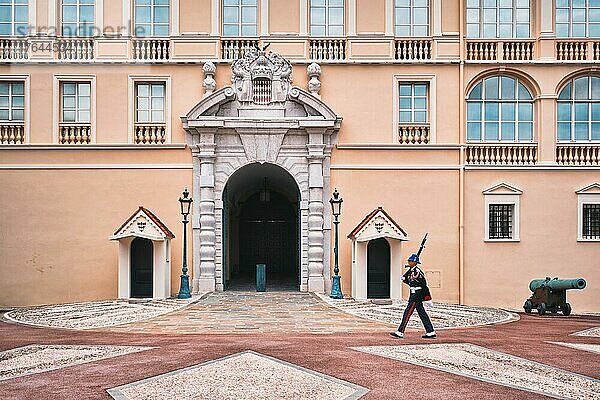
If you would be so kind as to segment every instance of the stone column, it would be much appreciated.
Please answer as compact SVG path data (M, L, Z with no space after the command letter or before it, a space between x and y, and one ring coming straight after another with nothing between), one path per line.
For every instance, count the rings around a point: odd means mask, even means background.
M214 132L200 132L198 146L199 174L195 179L195 188L198 187L199 194L196 201L199 218L198 234L194 236L195 254L199 262L196 268L196 261L194 268L200 271L194 278L194 289L197 286L199 292L211 291L215 291L215 227L216 223L215 212L214 189L215 182L214 175L215 149L214 136Z
M324 268L324 239L323 228L324 224L323 183L323 168L324 154L323 131L319 130L307 129L309 140L308 149L309 195L308 220L308 291L320 293L325 293Z

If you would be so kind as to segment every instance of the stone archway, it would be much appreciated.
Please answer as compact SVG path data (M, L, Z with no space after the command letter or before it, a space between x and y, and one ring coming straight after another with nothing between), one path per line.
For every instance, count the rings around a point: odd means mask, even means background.
M291 64L276 53L256 50L247 53L232 65L233 84L209 94L192 109L182 120L188 143L192 150L194 181L194 206L192 223L194 248L193 265L193 292L223 290L223 191L230 176L243 166L254 163L271 163L284 169L295 179L299 189L300 243L300 291L324 292L328 288L330 272L328 255L330 251L330 210L327 202L330 191L330 159L332 147L336 142L341 120L327 105L314 95L291 85Z

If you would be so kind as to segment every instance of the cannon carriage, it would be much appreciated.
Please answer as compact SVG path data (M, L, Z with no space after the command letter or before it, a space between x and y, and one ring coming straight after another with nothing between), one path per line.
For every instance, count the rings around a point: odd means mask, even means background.
M572 289L584 289L586 286L586 282L583 278L571 279L562 279L546 277L545 279L538 279L530 282L529 287L532 292L532 296L526 300L523 307L526 313L531 313L533 309L537 309L539 315L543 315L547 312L556 313L560 311L566 316L570 315L572 309L570 304L566 300L566 291Z

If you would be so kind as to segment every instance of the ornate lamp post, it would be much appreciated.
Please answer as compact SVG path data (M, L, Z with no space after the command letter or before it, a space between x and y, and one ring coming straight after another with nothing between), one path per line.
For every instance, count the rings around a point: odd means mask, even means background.
M189 285L189 276L187 273L188 270L187 265L187 235L186 235L188 219L187 218L190 212L191 203L193 202L192 198L188 198L189 193L186 187L182 194L184 196L179 198L181 209L181 213L183 217L183 263L180 285L180 289L178 294L178 298L183 299L191 298L191 295Z
M332 209L332 213L334 217L335 233L334 258L334 275L332 278L332 285L330 297L336 299L342 299L343 295L341 289L340 276L338 275L339 271L338 260L338 228L339 222L338 218L341 213L341 208L343 200L340 196L338 191L335 189L332 197L329 201L331 205Z

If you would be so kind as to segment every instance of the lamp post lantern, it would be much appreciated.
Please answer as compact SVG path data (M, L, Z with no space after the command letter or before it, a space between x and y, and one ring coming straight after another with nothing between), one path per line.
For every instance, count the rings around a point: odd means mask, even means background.
M340 196L338 191L335 189L332 197L329 201L331 205L332 209L332 213L334 217L335 233L334 256L334 275L332 278L332 285L330 297L336 299L342 299L343 295L341 290L341 286L339 273L338 256L338 239L339 235L338 228L339 222L338 218L341 213L341 208L343 200Z
M189 285L189 276L187 273L188 270L187 265L187 235L186 235L188 219L187 219L190 212L191 203L193 202L192 198L188 198L189 194L187 188L185 188L179 200L181 208L181 213L183 217L183 260L182 273L180 276L181 279L180 284L180 289L178 295L178 299L186 299L191 298L191 295Z

